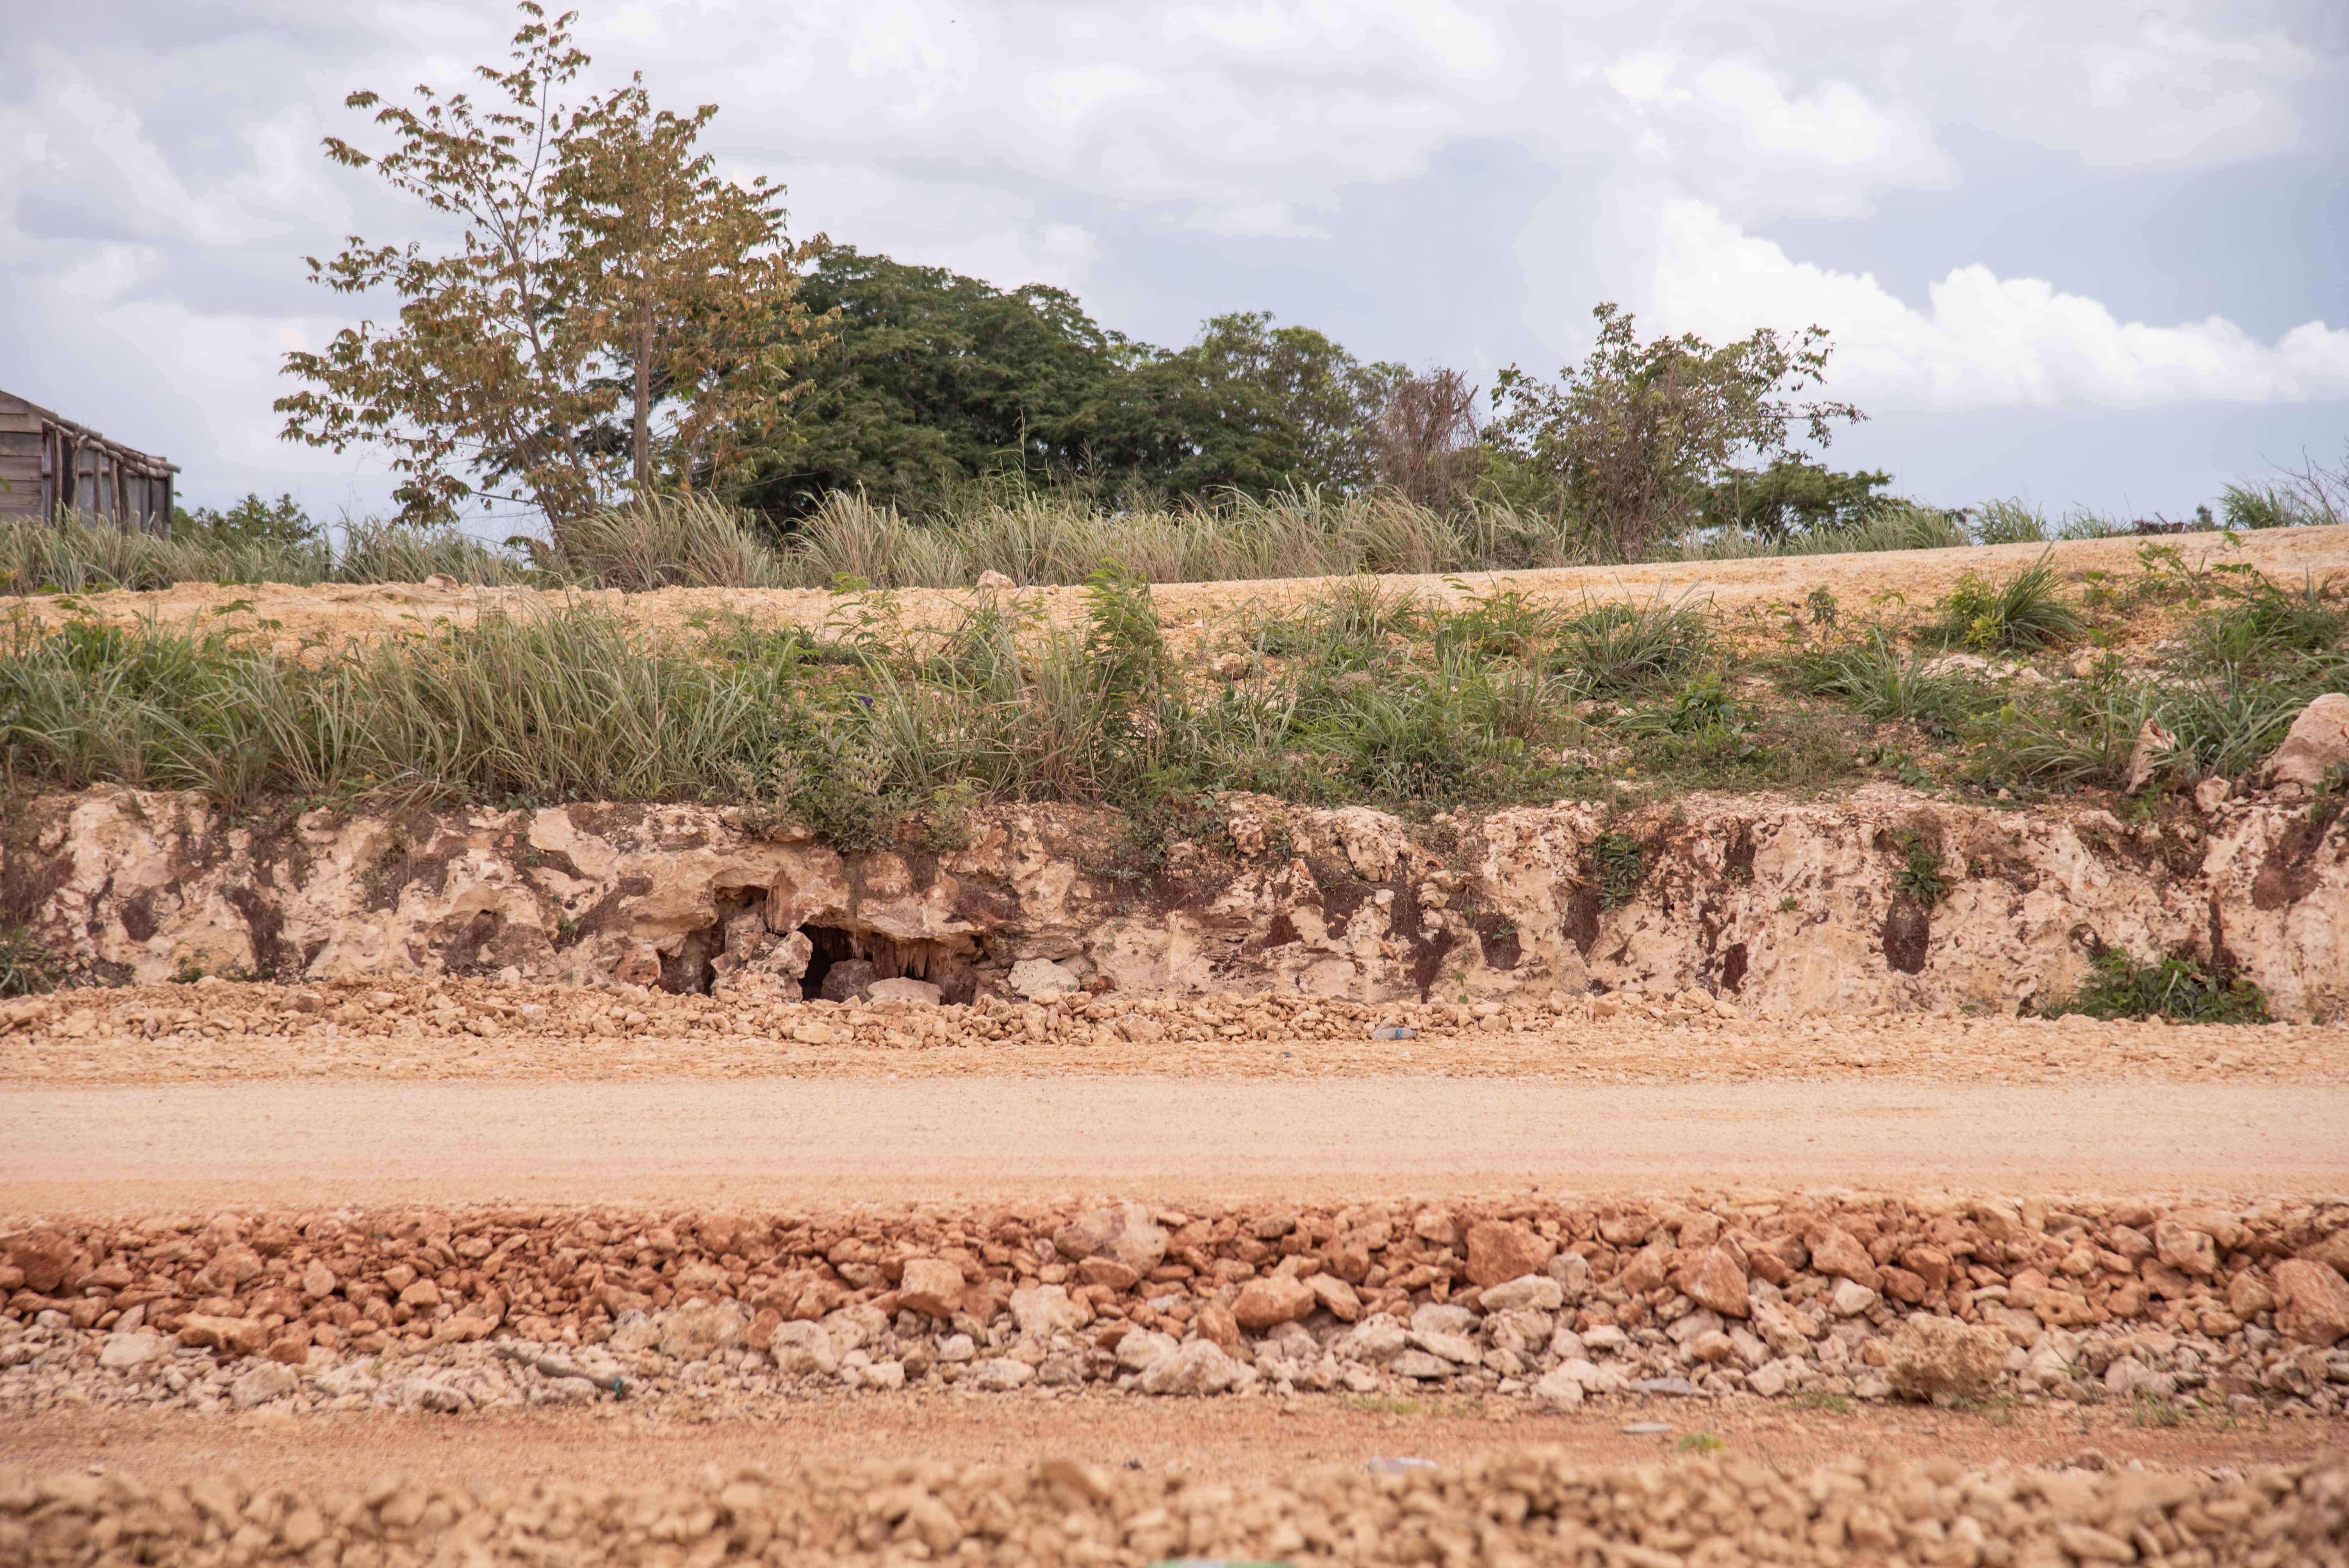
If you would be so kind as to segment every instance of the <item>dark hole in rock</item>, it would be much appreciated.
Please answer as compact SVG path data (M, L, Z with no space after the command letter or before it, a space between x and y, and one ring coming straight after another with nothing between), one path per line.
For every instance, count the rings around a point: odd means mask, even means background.
M812 953L802 983L802 996L807 1000L825 999L824 983L835 963L863 962L864 954L855 934L842 928L805 924L799 929L811 944ZM863 980L868 985L872 977L868 966Z
M677 954L661 955L660 988L672 994L710 994L717 975L713 961L725 952L727 925L739 915L763 903L764 889L719 887L715 893L716 920L712 925L688 932L681 940Z

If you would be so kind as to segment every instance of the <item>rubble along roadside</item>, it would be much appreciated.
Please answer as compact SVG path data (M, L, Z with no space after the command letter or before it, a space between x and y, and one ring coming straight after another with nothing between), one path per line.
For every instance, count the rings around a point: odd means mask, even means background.
M801 1390L950 1387L963 1393L1093 1387L1144 1395L1454 1391L1564 1408L1610 1397L2104 1400L2337 1417L2349 1402L2349 1204L2269 1201L2240 1206L1789 1194L1651 1203L1546 1202L1183 1212L1134 1203L841 1214L497 1208L155 1216L129 1222L11 1220L0 1233L0 1410L65 1401L225 1409L394 1407L440 1412L657 1396L751 1414Z
M1871 1463L1857 1458L1802 1473L1741 1458L1698 1458L1643 1466L1580 1466L1556 1451L1531 1448L1447 1470L1309 1470L1247 1489L1054 1458L1019 1467L866 1463L811 1466L779 1475L756 1466L709 1467L688 1486L607 1488L544 1481L508 1492L485 1484L428 1484L395 1471L339 1487L254 1487L233 1473L149 1488L119 1473L32 1476L0 1467L0 1560L41 1568L126 1549L142 1562L339 1563L345 1568L458 1558L548 1561L762 1558L780 1564L895 1562L947 1556L987 1563L1340 1557L1367 1563L1455 1561L1666 1565L1733 1561L1825 1564L1896 1560L1971 1565L2149 1562L2335 1568L2349 1562L2349 1466L2337 1457L2239 1472L1968 1470L1952 1460Z

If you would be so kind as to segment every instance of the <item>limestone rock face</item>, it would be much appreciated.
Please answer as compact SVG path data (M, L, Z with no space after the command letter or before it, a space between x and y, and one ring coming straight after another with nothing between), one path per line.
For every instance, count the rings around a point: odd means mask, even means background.
M1457 864L1396 818L1360 806L1323 810L1238 793L1223 798L1229 843L1184 846L1181 900L1136 909L1130 883L1092 871L1120 820L1096 809L1026 805L973 812L969 844L919 867L890 850L843 856L805 834L757 832L723 807L592 804L387 817L316 810L272 836L229 820L195 796L102 789L34 801L17 856L23 885L49 890L31 913L34 936L106 978L159 983L188 965L308 980L512 969L533 980L799 996L823 950L824 984L882 999L968 1001L976 992L1050 996L1102 981L1127 997L1277 989L1366 1003L1421 995L1420 975L1438 970L1475 1001L1622 993L1704 996L1747 1016L1839 1016L1957 1005L2001 1012L2071 991L2087 969L2093 942L2140 955L2209 954L2211 931L2286 1019L2349 1008L2349 853L2339 832L2310 838L2304 808L2284 796L2329 765L2349 696L2312 703L2276 758L2274 796L2209 799L2206 817L2147 836L2097 809L1985 811L1877 784L1831 800L1692 796L1610 825L1642 840L1642 881L1618 907L1603 908L1588 889L1592 842L1611 826L1588 804L1511 808L1458 825ZM1949 885L1940 903L1888 923L1904 859L1885 846L1909 830L1938 841Z
M2311 793L2322 784L2330 769L2349 766L2349 695L2328 693L2318 696L2304 707L2262 769L2262 776L2271 787L2297 793Z

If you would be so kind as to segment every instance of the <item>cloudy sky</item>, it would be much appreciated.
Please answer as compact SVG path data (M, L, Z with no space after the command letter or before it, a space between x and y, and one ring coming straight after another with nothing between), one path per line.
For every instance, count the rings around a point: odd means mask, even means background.
M1161 344L1185 341L1206 315L1253 307L1324 329L1365 357L1551 370L1588 347L1591 304L1618 300L1651 326L1722 336L1818 322L1835 333L1834 389L1874 416L1831 456L1893 469L1907 491L1955 505L2003 494L2136 516L2189 511L2229 480L2344 451L2349 414L2349 9L2335 0L2024 0L1914 7L1859 0L1141 4L590 0L576 27L600 83L640 68L660 103L722 105L713 144L731 170L786 181L796 230L994 279L1068 286L1106 325ZM400 201L318 154L322 135L367 140L347 91L459 86L471 64L502 58L514 17L504 5L225 0L83 0L14 13L0 96L0 386L182 464L192 501L289 490L316 511L378 509L388 482L379 462L287 446L270 410L285 350L320 346L347 318L347 303L305 283L302 255L427 232Z

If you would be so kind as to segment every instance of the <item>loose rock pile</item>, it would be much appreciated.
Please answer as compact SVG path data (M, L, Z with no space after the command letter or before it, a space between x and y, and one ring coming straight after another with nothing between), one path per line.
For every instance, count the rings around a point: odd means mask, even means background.
M1178 1212L1141 1205L843 1216L525 1209L158 1217L133 1223L14 1222L0 1235L0 1408L69 1398L223 1409L290 1399L296 1408L373 1403L445 1410L655 1393L750 1410L797 1388L1113 1389L1146 1394L1454 1388L1567 1408L1617 1394L1717 1398L1808 1391L1857 1398L2154 1399L2337 1413L2349 1387L2349 1206L2267 1202L2247 1209L1981 1200L1946 1203L1791 1196L1775 1201L1354 1206L1338 1210Z
M356 1487L253 1489L233 1475L150 1491L119 1475L27 1476L0 1469L0 1563L36 1568L102 1561L337 1563L351 1568L430 1561L888 1563L949 1557L978 1563L1142 1563L1173 1558L1325 1558L1364 1563L1548 1563L1671 1568L1748 1563L2067 1565L2108 1563L2338 1568L2349 1559L2349 1465L2335 1458L2249 1474L1970 1470L1951 1460L1868 1465L1857 1460L1801 1474L1733 1458L1632 1467L1578 1466L1554 1451L1514 1451L1454 1472L1317 1470L1247 1489L1050 1459L1019 1470L926 1464L819 1466L785 1475L712 1466L688 1487L611 1489L543 1483L509 1493L485 1485L433 1486L389 1473Z

